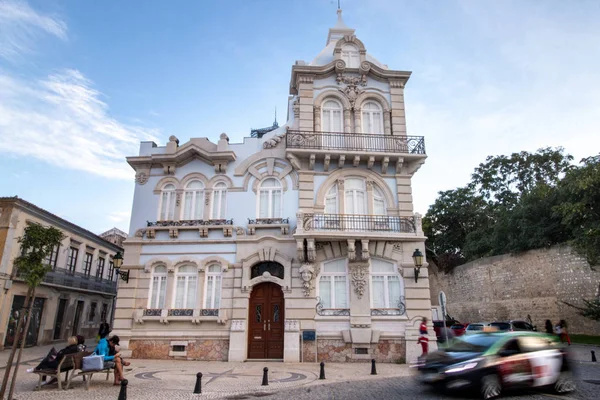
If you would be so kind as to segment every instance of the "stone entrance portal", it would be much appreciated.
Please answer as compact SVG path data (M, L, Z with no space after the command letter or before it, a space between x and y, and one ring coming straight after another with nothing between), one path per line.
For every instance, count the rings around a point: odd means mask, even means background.
M249 304L248 335L248 359L283 359L284 343L284 297L281 287L274 283L268 282L257 285L253 288Z

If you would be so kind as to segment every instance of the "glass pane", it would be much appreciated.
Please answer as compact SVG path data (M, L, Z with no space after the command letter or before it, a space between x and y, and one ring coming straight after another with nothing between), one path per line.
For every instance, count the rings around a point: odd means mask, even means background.
M259 218L268 218L269 216L269 192L265 190L261 190L260 193Z
M152 308L156 308L157 306L160 288L159 286L160 278L158 277L154 277L152 281L152 290L150 298L150 307Z
M203 185L201 181L195 180L188 183L187 188L192 189L199 189L203 188Z
M158 302L157 308L163 309L165 307L166 287L166 277L160 277L159 280L159 284L160 286Z
M195 206L194 213L192 217L198 220L203 219L204 192L202 191L198 191L196 192L195 193L195 202L194 200Z
M193 192L186 192L185 195L184 212L183 219L187 220L192 218L191 212L192 208Z
M353 192L354 191L350 190L345 192L345 213L348 214L355 214L355 204L354 199Z
M346 263L344 259L340 259L340 260L331 261L324 264L324 271L322 271L328 273L331 272L340 272L345 273L346 271Z
M219 273L221 272L221 268L220 265L210 265L208 268L208 272L211 273Z
M332 113L333 124L332 129L333 127L333 132L343 132L342 126L343 126L342 118L342 114L341 110L339 111L337 110Z
M346 277L344 276L334 276L334 283L335 295L334 293L335 301L335 308L348 308L347 290Z
M272 201L273 209L272 217L275 218L280 218L281 216L281 192L280 190L276 190L272 192L273 199L272 197Z
M197 271L197 267L196 267L192 265L189 265L185 266L179 267L178 272L180 274L184 273L189 274L194 273Z
M184 299L185 281L185 277L178 277L176 283L176 293L175 308L183 308L184 306Z
M273 315L273 322L279 322L280 316L280 308L279 304L275 304L274 306Z
M278 180L277 180L273 178L269 178L264 181L263 182L261 186L263 188L268 188L266 187L272 188L276 188L281 187L281 185Z
M385 301L384 280L384 276L373 276L372 279L373 288L372 286L373 298L373 308L386 308Z
M197 278L198 277L194 276L192 277L188 277L188 288L187 297L186 308L195 308L196 304L197 284Z
M326 131L327 132L331 131L331 122L330 111L324 109L322 115L322 131Z
M330 281L331 277L321 277L319 284L319 295L324 308L331 308L331 283Z
M213 291L214 277L210 276L207 279L206 300L206 308L213 308L213 297L212 295Z
M161 207L160 220L167 220L167 208L168 204L169 194L168 192L163 192L162 195Z
M400 298L400 281L398 276L389 276L388 279L389 302L389 308L397 308Z
M378 272L393 273L395 272L393 264L382 260L375 259L371 259L371 264L372 272L374 273Z
M219 193L221 193L221 200L220 219L221 219L225 218L226 202L226 195L228 193L224 190L223 190Z
M330 214L337 214L337 197L333 196L331 196L326 198L325 209L325 213Z
M373 128L372 133L383 133L383 123L382 116L381 112L375 112L372 114L373 122Z
M256 322L260 323L261 321L262 323L262 305L257 305L256 308Z
M362 191L356 191L356 196L355 213L361 215L365 215L367 210L366 203L366 196L364 192Z
M215 276L215 287L214 304L213 308L218 309L220 308L220 303L222 280L221 276L217 276L216 278Z
M377 215L384 215L386 214L385 205L383 199L374 198L374 214Z

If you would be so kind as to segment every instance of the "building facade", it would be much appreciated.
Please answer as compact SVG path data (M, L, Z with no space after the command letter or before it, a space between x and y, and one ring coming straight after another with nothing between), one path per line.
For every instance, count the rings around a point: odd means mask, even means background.
M329 30L326 47L312 62L297 61L292 68L287 124L274 126L233 145L224 132L216 144L205 138L193 138L182 145L174 135L164 147L142 141L139 155L127 159L137 175L129 238L124 242L125 256L123 268L130 271L129 283L120 285L115 316L115 331L136 358L182 357L192 359L241 361L249 359L280 359L291 362L372 360L392 362L416 358L421 352L416 344L420 319L432 315L426 262L416 280L412 254L417 249L425 254L421 217L413 212L411 179L426 159L424 137L407 136L403 91L411 72L392 70L372 57L351 29L345 25L338 10L338 23Z
M121 248L80 227L65 220L22 199L16 197L0 198L0 276L3 290L0 294L0 345L5 346L12 346L16 331L16 325L27 295L27 287L23 282L13 265L14 261L22 252L18 239L23 236L25 227L29 224L36 223L46 226L52 226L62 231L65 237L59 247L54 249L45 262L52 268L36 291L32 320L27 334L26 345L30 346L62 341L73 335L82 335L88 338L96 336L102 320L110 321L117 290L117 285L112 258Z
M113 228L109 230L100 234L99 236L104 239L120 247L124 246L123 245L123 243L127 238L128 234L122 231L117 228Z

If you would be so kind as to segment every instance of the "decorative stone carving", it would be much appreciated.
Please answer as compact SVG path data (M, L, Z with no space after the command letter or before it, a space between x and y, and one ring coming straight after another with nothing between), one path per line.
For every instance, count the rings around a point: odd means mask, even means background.
M176 206L179 207L181 202L181 193L177 193L176 196Z
M306 263L301 266L299 270L301 279L302 279L303 293L305 297L310 297L310 292L312 288L312 282L314 275L315 277L313 264Z
M307 261L312 262L316 261L316 254L315 243L314 239L311 239L307 240Z
M208 206L209 206L211 197L211 193L207 191L205 193L205 205Z
M154 239L155 237L155 230L151 229L148 229L146 232L146 237L149 239Z
M345 161L345 154L344 156L343 154L339 156L338 165L339 168L343 168Z
M368 274L368 268L364 265L360 264L350 265L350 270L352 283L356 294L359 299L363 296L365 289L366 285L366 281Z
M235 228L237 237L238 236L244 236L246 233L245 229L243 227L239 226Z
M423 232L422 227L422 215L419 213L414 213L414 221L416 233L421 233Z
M387 172L388 167L389 163L389 157L384 157L382 161L382 166L381 168L382 174L386 174Z
M356 77L346 76L342 74L338 74L336 78L337 83L340 84L344 83L345 84L353 86L366 86L367 84L367 79L366 75L361 75L360 77ZM370 70L370 65L369 68Z
M133 317L134 323L138 324L142 324L144 323L143 318L144 314L144 310L142 309L136 309L135 311L134 309Z
M284 323L284 330L287 332L298 332L300 329L300 322L297 320L288 320L286 319Z
M302 170L300 160L295 156L291 154L288 154L287 157L290 162L290 163L294 169L298 170Z
M178 237L178 229L174 229L173 228L169 229L169 237L172 239L177 239Z
M393 80L391 81L390 82L390 87L395 88L404 88L406 82L398 80Z
M245 328L246 322L245 320L232 320L231 327L231 331L233 331L242 332L246 330Z
M140 229L136 230L136 231L134 236L136 237L143 238L146 232L146 229Z
M347 248L348 258L350 261L354 261L357 259L356 258L355 239L348 239L347 242L348 246Z
M138 172L135 177L136 182L141 185L143 185L148 182L149 176L144 172Z
M297 121L299 119L300 113L300 107L298 99L295 99L293 103L293 109L294 117Z
M311 154L309 160L309 170L314 170L315 160L316 162L316 156L315 154Z
M368 159L367 167L368 169L372 169L374 164L375 159L374 156L370 156Z
M266 149L275 148L284 139L285 135L286 134L280 134L274 136L263 143L263 148Z
M362 240L361 241L361 246L362 248L361 257L363 260L367 260L370 258L369 247L369 240L364 239Z
M297 250L296 248L297 254L297 259L302 262L306 261L308 261L304 259L304 245L303 240L297 240Z
M352 109L353 107L354 109L356 101L360 95L365 91L361 89L355 84L349 84L343 89L338 89L345 95L349 101Z
M324 170L326 173L329 169L331 157L330 154L326 154L324 160Z

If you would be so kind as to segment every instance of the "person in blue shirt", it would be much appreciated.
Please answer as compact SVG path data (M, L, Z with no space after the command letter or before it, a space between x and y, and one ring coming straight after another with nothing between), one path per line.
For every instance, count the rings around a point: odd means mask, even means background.
M100 339L94 353L98 355L103 356L105 368L114 368L114 374L115 378L114 385L120 385L120 381L124 379L123 372L123 365L129 365L129 362L124 362L116 348L119 344L120 339L116 334L107 340L105 336Z

